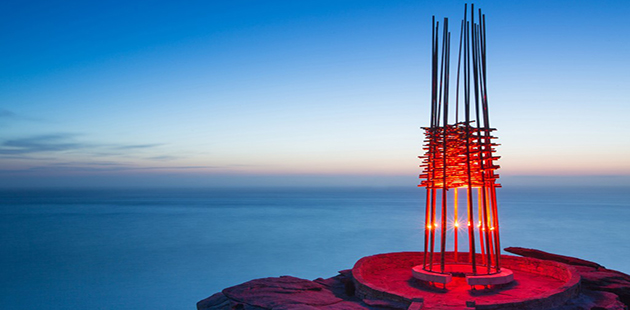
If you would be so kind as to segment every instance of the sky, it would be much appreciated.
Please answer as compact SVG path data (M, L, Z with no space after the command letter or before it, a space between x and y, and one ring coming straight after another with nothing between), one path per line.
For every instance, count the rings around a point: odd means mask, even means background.
M416 186L424 136L421 127L429 124L430 101L431 17L449 17L452 24L458 24L463 14L464 1L321 0L317 1L3 1L0 7L0 187L217 186ZM630 129L626 120L630 114L630 44L629 3L625 1L476 1L487 17L488 95L492 125L497 128L500 175L507 182L533 182L630 184Z

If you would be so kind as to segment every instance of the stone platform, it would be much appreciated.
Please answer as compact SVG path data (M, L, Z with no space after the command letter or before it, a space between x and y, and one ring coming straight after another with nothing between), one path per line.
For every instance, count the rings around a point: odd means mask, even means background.
M420 252L402 252L373 255L363 258L356 263L352 271L358 296L362 298L391 300L397 302L422 304L422 309L464 309L468 308L483 309L551 309L562 305L579 294L580 276L573 267L555 262L529 258L501 255L502 265L513 272L514 281L503 285L481 286L470 286L465 277L452 277L452 281L446 285L437 287L416 279L412 276L412 267L422 264L424 254ZM468 258L467 254L460 253L456 262L452 252L447 252L444 259L451 268L465 268ZM434 259L440 261L440 255L436 253ZM477 261L482 261L480 255Z

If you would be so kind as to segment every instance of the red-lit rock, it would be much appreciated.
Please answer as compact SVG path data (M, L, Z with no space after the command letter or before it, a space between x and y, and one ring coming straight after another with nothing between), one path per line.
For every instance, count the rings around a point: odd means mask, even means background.
M630 275L625 274L618 271L608 269L596 263L576 258L549 253L539 250L516 247L508 247L505 251L527 257L532 257L545 260L550 260L559 262L574 266L581 276L582 280L581 282L583 290L610 292L618 296L619 300L624 303L627 307L630 307Z
M337 276L325 279L320 278L312 281L288 276L258 279L225 289L197 303L197 310L229 310L236 309L251 310L274 309L316 309L339 310L381 309L429 309L420 300L414 300L411 304L380 299L361 300L354 295L356 289L353 283L352 273L348 270L340 272ZM582 309L599 310L603 309L614 310L628 309L630 302L630 276L620 272L607 269L596 263L571 257L548 253L536 250L519 248L508 248L506 251L528 257L559 262L574 266L582 279L580 294L563 305L551 310L565 310ZM458 309L482 309L485 305L472 305L468 307L463 306Z
M211 310L244 309L252 310L263 309L328 309L359 310L372 309L359 299L347 295L345 276L342 274L328 279L318 279L313 281L287 276L257 279L225 289L220 293L214 295L197 303L197 309Z
M538 250L519 247L509 247L504 249L507 252L522 256L546 260L556 261L562 263L575 266L583 266L595 268L602 268L604 267L594 262L572 257L555 254L550 253Z

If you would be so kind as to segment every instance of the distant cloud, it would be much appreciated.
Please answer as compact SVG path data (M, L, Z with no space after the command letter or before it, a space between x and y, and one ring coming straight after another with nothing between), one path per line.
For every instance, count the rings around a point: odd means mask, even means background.
M5 158L10 155L15 156L21 155L24 156L31 154L72 151L83 150L94 156L115 156L128 155L119 151L126 151L146 149L162 146L163 144L154 143L152 144L133 144L129 145L123 144L102 144L78 142L73 139L79 135L73 134L58 133L58 134L39 135L23 138L16 138L6 140L0 144L0 156Z
M0 154L14 155L23 154L28 154L46 152L55 152L81 149L87 147L88 145L81 143L67 141L75 135L67 134L55 134L51 135L44 135L25 138L6 140L0 147Z
M174 156L165 155L161 156L156 156L147 158L147 159L152 160L163 161L174 160L179 158L181 157Z
M124 145L115 147L115 149L125 150L134 149L143 149L156 147L164 145L162 144L139 144L137 145Z
M121 158L134 157L134 151L157 147L164 144L99 144L76 141L77 134L58 133L60 134L52 134L10 139L0 143L0 158L7 159L21 159L40 160L40 163L17 169L6 168L0 169L4 172L22 173L41 172L108 172L161 170L165 171L180 170L196 170L223 168L218 166L151 166L127 162ZM73 160L65 154L69 152L77 152L79 157L89 156L93 160ZM165 161L180 158L174 156L163 155L150 157L158 161ZM98 158L111 158L111 160L103 160Z
M251 164L250 164L232 164L227 166L232 167L259 167L270 166L268 165Z
M58 159L58 157L50 156L31 156L24 154L4 154L0 152L0 158L5 159L12 159L27 160L38 161L47 160L49 161Z
M114 164L92 163L58 163L49 165L32 167L25 169L14 169L16 170L7 169L2 171L18 173L39 172L111 172L132 171L163 170L181 170L204 169L210 169L223 168L218 166L140 166L120 164L112 163Z
M110 161L93 161L91 162L59 162L51 164L49 165L60 166L71 166L82 165L103 166L116 166L125 165L123 164L118 162Z
M194 166L178 165L162 166L155 164L182 158L174 156L157 154L153 149L165 145L158 143L132 144L100 143L85 142L82 135L66 133L51 134L7 139L0 141L0 158L5 161L0 166L0 171L17 175L54 175L87 174L106 174L130 171L161 171L171 173L179 171L190 171L225 168L221 166ZM19 160L20 164L15 164L14 160ZM149 154L154 156L148 158ZM23 161L28 159L28 163Z

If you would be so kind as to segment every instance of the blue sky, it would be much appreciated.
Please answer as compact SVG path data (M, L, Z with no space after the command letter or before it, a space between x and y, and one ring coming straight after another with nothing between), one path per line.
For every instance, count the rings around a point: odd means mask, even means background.
M429 124L431 16L450 18L457 25L463 12L463 1L342 1L199 1L177 2L142 1L74 2L2 2L0 13L0 187L62 186L379 185L416 185L423 137L419 127ZM626 124L630 109L627 90L630 85L629 3L622 1L475 1L487 16L489 101L493 126L498 128L501 174L507 180L523 176L566 181L585 175L611 176L611 183L630 179L630 130Z

